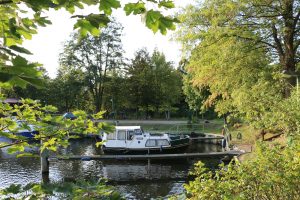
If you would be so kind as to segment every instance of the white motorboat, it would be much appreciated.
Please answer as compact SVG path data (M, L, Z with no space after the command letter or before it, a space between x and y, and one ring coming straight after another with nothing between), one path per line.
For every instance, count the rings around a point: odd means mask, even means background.
M152 152L154 151L159 152L166 152L171 150L175 150L181 148L189 146L189 136L171 134L165 133L145 133L140 126L116 126L114 132L110 133L103 133L102 139L104 142L102 147L105 152L128 152L137 151L141 152L145 151Z

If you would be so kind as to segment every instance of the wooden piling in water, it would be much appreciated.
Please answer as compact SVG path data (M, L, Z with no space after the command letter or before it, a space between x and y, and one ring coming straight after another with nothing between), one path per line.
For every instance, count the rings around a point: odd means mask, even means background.
M49 153L47 149L44 149L40 154L41 171L42 174L49 174ZM43 144L42 139L41 141L41 147Z
M46 151L43 151L40 156L41 164L41 172L42 174L47 173L49 173L49 162L48 158L49 158L45 152Z

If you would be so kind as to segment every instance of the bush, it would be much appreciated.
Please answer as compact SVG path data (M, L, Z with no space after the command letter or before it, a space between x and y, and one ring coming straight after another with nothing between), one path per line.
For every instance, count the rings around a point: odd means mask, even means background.
M283 148L278 145L272 146L268 146L265 144L257 144L257 148L256 152L257 156L253 159L241 163L236 159L226 166L222 165L219 170L213 172L204 167L204 164L200 162L196 164L195 170L191 173L196 176L195 180L186 185L187 195L189 199L208 199L212 200L227 199L241 199L239 200L254 199L260 200L269 199L274 199L278 200L283 199L296 200L300 200L300 148L299 141L294 141L293 144L287 147Z

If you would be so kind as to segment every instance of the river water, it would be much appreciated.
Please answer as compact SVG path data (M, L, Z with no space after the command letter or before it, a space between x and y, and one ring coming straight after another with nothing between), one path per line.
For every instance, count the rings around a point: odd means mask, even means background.
M109 183L115 186L118 191L125 196L126 199L146 199L163 198L175 194L179 194L184 191L183 184L188 182L188 174L189 170L193 169L193 165L197 160L185 160L169 161L159 161L153 162L149 165L147 162L113 161L50 161L50 172L49 176L50 182L57 182L74 180L78 179L93 180L103 177L108 179ZM0 188L4 188L12 184L21 184L25 185L30 182L41 182L42 178L40 172L40 158L17 158L13 155L7 154L5 150L0 150ZM61 154L88 155L100 154L101 150L95 147L95 140L90 139L71 141L71 145L67 149L61 150ZM212 152L221 151L221 147L212 144L194 143L185 152ZM217 167L219 160L211 159L202 160L208 167L212 168Z

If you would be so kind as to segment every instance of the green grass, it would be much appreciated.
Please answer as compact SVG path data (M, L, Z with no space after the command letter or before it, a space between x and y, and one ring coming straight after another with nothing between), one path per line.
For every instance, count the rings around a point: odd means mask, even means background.
M238 128L233 128L235 127L229 128L229 129L232 136L232 142L235 144L249 144L254 145L257 139L257 137L259 133L259 131L249 126L245 125L242 126ZM239 139L237 137L238 133L241 133L242 137L243 138Z
M200 133L212 133L221 134L221 131L223 127L223 121L218 119L216 120L210 120L209 123L205 123L201 122L189 124L188 123L180 124L174 123L176 124L135 124L137 123L129 124L124 124L120 123L119 125L139 125L143 127L144 131L149 132L160 132L179 133L183 133L190 134L191 132Z

